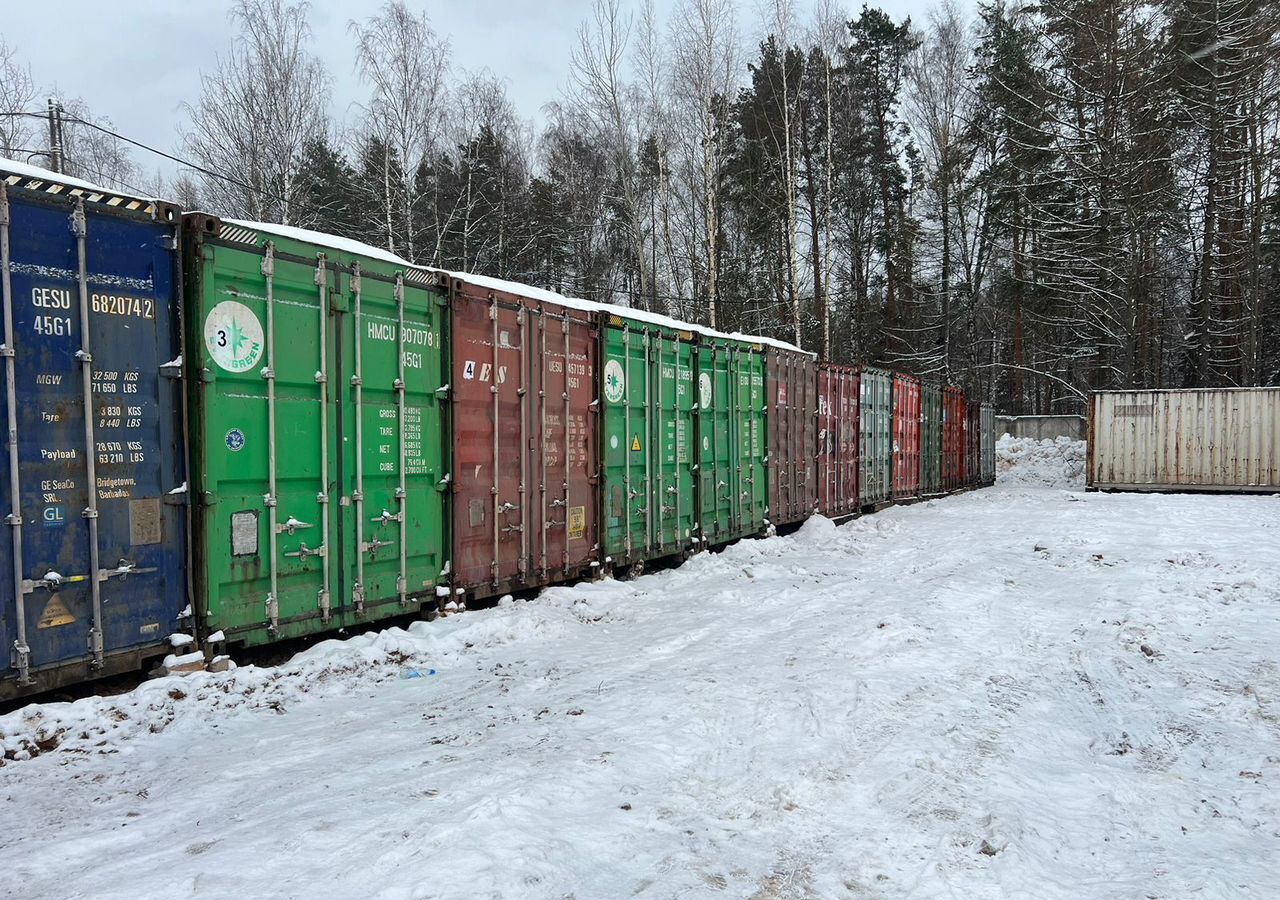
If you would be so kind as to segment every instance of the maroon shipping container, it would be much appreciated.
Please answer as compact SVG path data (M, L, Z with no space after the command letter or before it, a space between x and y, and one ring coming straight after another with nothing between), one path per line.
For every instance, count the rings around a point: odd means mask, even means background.
M965 483L966 457L965 427L967 411L963 391L957 387L948 386L943 388L942 467L942 488L945 493L959 490Z
M817 507L817 482L814 471L817 452L817 422L816 418L817 362L811 354L768 346L766 352L769 508L766 517L775 526L801 521L811 515Z
M893 448L892 465L892 495L895 500L919 496L920 492L921 413L921 383L919 378L901 373L893 373L893 408L892 431Z
M598 504L596 379L598 330L592 313L495 290L455 277L451 291L453 480L453 584L473 596L484 597L576 577L593 570L598 560Z
M975 486L981 482L981 403L977 400L968 400L966 408L965 437L965 468L964 485Z
M823 364L818 366L817 435L816 475L819 513L832 518L851 515L859 511L858 461L859 443L859 404L860 372L853 368Z

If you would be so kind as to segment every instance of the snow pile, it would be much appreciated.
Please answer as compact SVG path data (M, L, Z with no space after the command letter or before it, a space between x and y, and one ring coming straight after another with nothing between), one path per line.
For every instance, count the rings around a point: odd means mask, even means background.
M185 719L206 723L224 720L228 714L243 711L284 712L298 702L350 694L354 689L397 679L404 671L425 666L447 669L478 648L492 648L508 642L561 634L582 622L616 619L615 607L625 607L630 592L627 586L610 581L611 588L589 584L545 590L534 605L504 601L498 609L413 624L407 629L397 628L319 643L277 667L242 666L223 672L202 672L151 679L129 693L64 702L34 703L0 717L0 767L50 753L114 754L139 734L160 732ZM164 662L171 666L179 660L172 656Z
M1053 439L1015 438L1005 433L998 441L996 447L997 481L1002 484L1041 485L1064 488L1083 487L1086 464L1086 442L1063 437Z

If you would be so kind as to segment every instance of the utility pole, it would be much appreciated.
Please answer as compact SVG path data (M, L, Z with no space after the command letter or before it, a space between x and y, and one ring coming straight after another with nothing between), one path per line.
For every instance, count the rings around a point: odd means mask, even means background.
M64 173L64 161L63 154L64 150L62 112L62 107L59 101L54 98L49 98L47 102L49 125L50 166L53 171L60 174Z

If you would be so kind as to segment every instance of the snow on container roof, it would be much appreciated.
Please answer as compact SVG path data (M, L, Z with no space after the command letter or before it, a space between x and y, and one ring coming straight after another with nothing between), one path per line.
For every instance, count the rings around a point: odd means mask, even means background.
M535 300L588 311L609 313L679 331L693 331L705 336L725 338L751 343L758 343L793 352L816 356L787 342L764 336L722 332L704 326L681 321L659 314L639 309L568 297L557 292L520 283L464 272L453 272L425 267L418 267L441 272L451 277L457 278L482 288L515 294Z
M37 182L36 188L46 193L61 193L61 191L49 189L63 186L78 191L106 197L127 199L147 203L166 202L153 197L142 196L97 184L30 164L0 157L0 173L4 174L4 180L14 186L24 186L19 181Z
M219 217L222 222L254 231L265 232L297 241L317 245L342 252L360 255L405 268L424 268L415 266L401 257L388 251L354 240L330 234L292 226Z

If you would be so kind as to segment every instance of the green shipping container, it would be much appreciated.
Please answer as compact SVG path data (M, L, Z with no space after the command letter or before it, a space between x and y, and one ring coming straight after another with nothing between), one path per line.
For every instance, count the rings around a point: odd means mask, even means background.
M766 425L764 404L765 358L761 346L719 336L702 335L696 354L698 393L697 439L699 448L699 528L703 544L716 545L748 535L763 533L767 525Z
M221 630L228 644L260 644L398 615L435 602L435 589L448 580L445 508L448 471L444 388L446 325L444 289L436 276L379 251L312 232L193 215L185 217L189 352L194 355L190 390L192 441L194 556L198 625L203 637Z
M697 516L694 487L696 463L694 405L694 334L610 314L603 330L604 362L602 368L604 489L602 494L605 555L615 568L633 567L647 560L680 554L693 545Z
M889 501L891 492L892 426L892 374L887 370L864 366L861 370L859 397L860 401L859 418L860 443L859 454L859 482L861 503L865 508Z
M921 475L921 491L924 496L941 493L942 396L941 385L931 382L923 382L922 390Z

